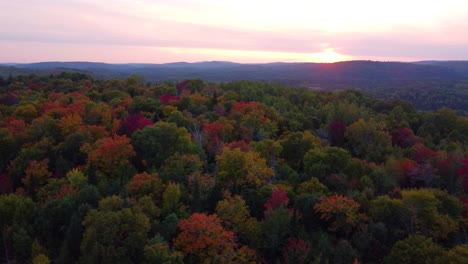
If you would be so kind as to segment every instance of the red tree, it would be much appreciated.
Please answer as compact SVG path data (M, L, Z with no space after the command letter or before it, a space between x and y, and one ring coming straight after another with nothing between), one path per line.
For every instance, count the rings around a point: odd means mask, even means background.
M270 199L265 203L264 208L265 206L265 211L271 210L275 210L282 206L287 207L287 206L289 202L289 198L287 197L287 193L283 189L279 188L275 190L274 190Z
M175 103L179 102L181 100L180 96L176 96L171 94L162 94L159 99L160 99L160 102L164 104Z
M305 263L307 256L311 250L309 246L304 240L296 238L289 238L287 242L286 246L284 246L282 251L283 255L284 263L288 263L287 264L291 263L298 264Z
M346 129L346 125L344 122L338 121L332 121L329 125L328 129L329 135L329 139L332 146L343 146Z
M398 146L402 148L408 148L414 145L420 141L420 140L414 133L410 128L403 127L398 129L393 133L392 134L392 144Z
M120 125L118 129L118 134L124 134L128 136L129 136L135 132L135 131L140 130L147 126L151 125L152 123L151 121L145 118L144 118L142 113L139 113L135 114L127 115L124 119L120 121Z

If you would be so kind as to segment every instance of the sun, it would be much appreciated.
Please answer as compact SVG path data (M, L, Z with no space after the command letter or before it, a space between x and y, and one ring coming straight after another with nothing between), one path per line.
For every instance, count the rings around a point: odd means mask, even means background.
M308 61L325 63L329 63L341 61L349 60L351 56L344 55L337 52L336 52L334 48L325 48L320 52L309 54L308 59Z

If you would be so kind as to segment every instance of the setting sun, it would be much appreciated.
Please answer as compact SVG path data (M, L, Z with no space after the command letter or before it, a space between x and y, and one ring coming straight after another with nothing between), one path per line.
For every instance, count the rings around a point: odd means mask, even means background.
M306 61L320 62L327 63L342 61L348 60L352 58L351 57L336 52L334 48L326 48L321 52L315 53L308 55Z

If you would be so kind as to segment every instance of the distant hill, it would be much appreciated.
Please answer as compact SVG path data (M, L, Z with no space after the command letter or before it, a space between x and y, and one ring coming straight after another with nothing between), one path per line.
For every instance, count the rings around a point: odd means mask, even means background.
M461 114L468 115L468 61L424 61L408 63L397 62L351 61L332 63L284 63L244 64L221 61L209 61L196 63L178 62L163 64L113 64L89 62L45 62L26 64L0 64L0 76L6 77L10 75L27 75L32 74L41 75L58 74L65 71L89 74L96 79L102 79L125 78L132 75L141 75L146 80L154 83L168 81L179 81L191 78L201 78L207 81L217 82L243 80L264 81L277 82L288 86L303 87L316 90L356 89L380 98L391 99L401 99L409 101L422 110L433 110L445 106L456 110Z
M219 61L192 63L181 62L162 64L113 64L89 62L45 62L26 64L16 64L0 65L0 75L5 76L23 74L48 74L63 71L73 71L87 73L98 79L120 78L136 74L141 75L148 81L156 82L170 80L180 80L188 78L200 78L211 81L258 80L289 82L331 81L402 80L437 80L460 79L468 78L468 61L451 62L437 61L431 61L410 63L365 61L351 61L332 63L277 63L255 64L243 64Z

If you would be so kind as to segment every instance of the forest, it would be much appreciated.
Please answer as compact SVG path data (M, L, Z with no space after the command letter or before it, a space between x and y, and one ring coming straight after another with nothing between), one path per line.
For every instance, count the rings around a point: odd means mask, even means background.
M198 79L189 79L179 82L150 83L135 75L124 79L97 80L83 73L63 73L50 75L20 75L0 80L0 263L344 263L468 263L468 118L446 107L433 111L420 110L407 101L377 99L357 90L321 91L289 87L275 83L250 81L208 82Z

